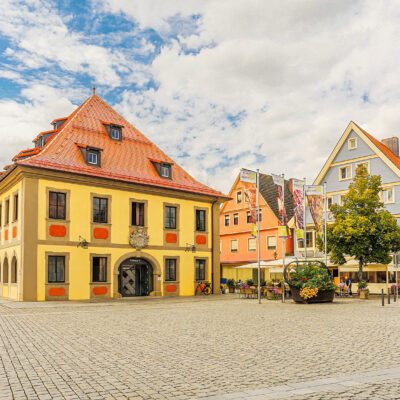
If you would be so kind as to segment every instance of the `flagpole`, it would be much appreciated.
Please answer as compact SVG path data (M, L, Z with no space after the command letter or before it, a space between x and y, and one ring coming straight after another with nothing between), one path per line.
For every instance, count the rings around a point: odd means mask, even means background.
M325 209L324 228L324 238L325 258L325 263L328 268L327 249L327 219L328 213L327 194L327 189L326 182L324 182L324 201Z
M304 244L304 259L306 263L307 261L307 250L306 227L306 179L304 176L303 197L303 222Z
M282 210L283 208L282 217L282 225L285 225L285 183L284 174L282 174L283 183L282 188ZM283 238L282 260L283 270L284 273L285 263L285 254L286 250L285 245L286 238L284 237ZM285 279L283 279L282 290L282 301L284 304L285 300Z
M261 277L260 258L260 220L259 215L260 211L259 196L259 185L260 187L259 180L259 169L257 169L257 178L256 182L257 196L257 214L256 218L257 224L257 229L258 253L258 303L261 304L261 292L260 281Z

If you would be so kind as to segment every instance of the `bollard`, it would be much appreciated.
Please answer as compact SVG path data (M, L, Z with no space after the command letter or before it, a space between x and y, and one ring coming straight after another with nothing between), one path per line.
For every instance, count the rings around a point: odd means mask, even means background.
M396 290L395 292L394 290L393 301L394 302L398 301L397 300Z
M381 290L382 300L382 306L384 306L384 289Z
M390 289L388 289L388 304L390 304Z

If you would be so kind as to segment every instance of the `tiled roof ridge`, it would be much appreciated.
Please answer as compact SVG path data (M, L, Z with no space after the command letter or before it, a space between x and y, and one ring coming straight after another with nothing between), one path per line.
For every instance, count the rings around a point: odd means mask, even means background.
M59 130L54 130L54 133L58 133L57 134L57 136L60 136L68 125L72 122L75 117L80 113L89 102L95 94L93 94L87 99L68 116L66 121ZM42 154L46 153L46 149L48 151L49 148L52 142L53 142L54 134L49 138L49 139L45 146L42 148L40 152L36 154L29 158L29 160L31 160ZM22 161L18 161L18 163L24 163L24 160L20 160Z
M374 144L385 154L385 156L399 168L400 168L400 157L398 157L383 143L367 132L357 124L353 122Z

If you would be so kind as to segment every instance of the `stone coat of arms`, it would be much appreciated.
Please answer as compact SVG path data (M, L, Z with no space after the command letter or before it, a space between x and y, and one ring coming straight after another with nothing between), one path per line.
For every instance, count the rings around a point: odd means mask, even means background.
M131 246L137 250L140 250L146 247L147 247L149 240L149 236L147 235L147 231L143 228L138 228L134 230L134 231L130 233L129 238L129 242Z

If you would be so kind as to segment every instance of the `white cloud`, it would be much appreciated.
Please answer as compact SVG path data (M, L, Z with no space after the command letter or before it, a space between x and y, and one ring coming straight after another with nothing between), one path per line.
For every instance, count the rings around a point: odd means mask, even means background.
M385 3L344 1L328 2L315 1L254 1L167 2L142 2L115 0L105 0L109 11L126 13L142 26L151 26L161 32L168 32L168 21L175 15L187 16L202 13L191 35L179 36L179 31L175 32L177 38L167 43L151 65L151 72L159 87L138 93L126 92L118 107L133 122L197 177L208 178L209 183L225 191L230 188L232 181L230 170L242 167L259 168L265 172L283 172L288 176L307 176L309 180L314 179L350 120L354 120L368 128L379 138L400 133L400 116L397 111L400 100L398 89L400 82L398 44L400 36L399 12L394 1ZM227 117L239 113L243 117L232 127ZM186 53L185 49L198 49L195 53ZM179 158L182 152L188 153L189 157ZM366 94L369 99L367 103L362 99ZM395 131L387 131L388 125Z

